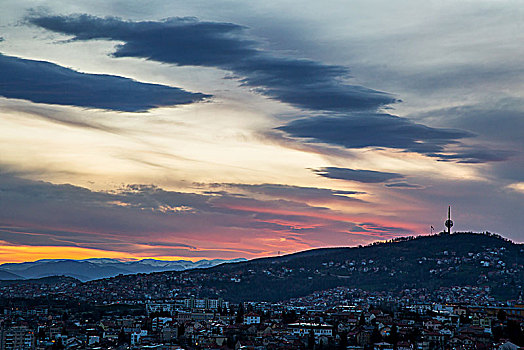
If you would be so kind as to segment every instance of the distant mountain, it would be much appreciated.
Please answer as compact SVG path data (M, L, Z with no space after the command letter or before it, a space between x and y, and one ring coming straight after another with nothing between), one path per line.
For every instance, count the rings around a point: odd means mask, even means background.
M378 243L363 247L316 249L279 257L264 258L217 266L207 269L157 273L145 276L137 275L121 276L106 280L97 280L86 283L85 289L101 291L100 298L111 298L110 291L124 298L139 298L154 292L156 296L167 295L173 290L189 291L203 297L219 297L232 301L258 300L275 301L308 295L314 292L344 286L374 291L397 291L413 288L425 288L431 291L442 287L461 286L480 286L489 288L493 296L503 299L517 299L524 289L524 245L514 243L497 235L470 233L455 233L403 238L384 243ZM134 286L132 291L117 286Z
M195 262L183 260L175 261L167 261L151 259L146 259L135 261L122 261L114 259L104 258L99 258L95 259L74 260L66 259L46 259L33 262L15 263L8 263L0 265L0 280L35 279L50 276L67 276L75 278L81 281L88 281L96 279L112 277L122 274L124 275L140 273L145 273L169 271L179 271L197 268L209 268L224 263L244 261L247 259L220 260L222 259L207 260L203 260Z
M24 279L18 275L15 274L7 271L4 271L0 270L0 280L17 280Z

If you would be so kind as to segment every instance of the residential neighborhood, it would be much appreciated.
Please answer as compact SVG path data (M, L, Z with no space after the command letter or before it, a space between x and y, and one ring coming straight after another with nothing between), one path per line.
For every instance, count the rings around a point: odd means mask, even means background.
M398 294L372 292L344 287L340 287L281 302L246 301L237 305L221 299L196 298L149 300L131 303L101 303L85 298L81 301L66 297L56 289L45 297L31 299L13 298L3 303L1 313L1 350L104 349L351 349L412 350L455 349L518 349L523 340L524 304L521 299L504 303L494 301L488 290L475 287L443 288L435 292L415 289L405 290Z

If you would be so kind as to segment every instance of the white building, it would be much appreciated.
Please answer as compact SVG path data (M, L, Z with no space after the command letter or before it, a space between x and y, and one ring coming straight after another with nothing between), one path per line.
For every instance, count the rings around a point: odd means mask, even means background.
M175 308L175 305L170 303L148 303L146 306L147 313L150 314L154 312L167 312L171 314L172 314Z
M1 343L2 349L9 350L26 350L34 349L34 343L35 339L33 331L23 326L15 326L7 329L3 331L3 336L0 332L1 338Z
M292 333L292 334L300 336L308 336L311 330L313 330L314 335L318 337L319 336L327 336L329 337L333 335L333 326L328 324L312 323L294 323L288 325L288 327Z
M215 310L219 308L229 308L229 302L226 302L221 299L207 299L209 298L202 299L190 298L184 300L184 305L186 308L193 309L204 309Z
M248 325L255 324L260 324L261 322L261 318L258 314L251 312L252 313L245 314L244 317L244 324Z
M165 326L173 321L173 318L171 317L154 317L152 321L152 330L155 331L159 330L165 327Z
M131 344L132 346L136 345L140 343L140 338L147 336L147 330L140 330L142 331L133 332L131 335Z

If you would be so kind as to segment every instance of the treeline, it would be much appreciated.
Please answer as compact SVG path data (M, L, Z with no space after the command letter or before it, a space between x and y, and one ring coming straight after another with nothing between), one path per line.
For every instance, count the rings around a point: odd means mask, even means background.
M386 244L404 242L416 240L422 237L431 237L440 236L447 233L444 231L431 235L417 236L412 236L414 235L408 236L396 237L388 240L382 241L377 241L364 246L360 245L359 244L359 248L365 247L369 247L378 246ZM483 232L476 232L469 231L465 232L456 232L452 235L467 234L472 235L492 237L509 243L514 243L513 241L498 234L487 231Z

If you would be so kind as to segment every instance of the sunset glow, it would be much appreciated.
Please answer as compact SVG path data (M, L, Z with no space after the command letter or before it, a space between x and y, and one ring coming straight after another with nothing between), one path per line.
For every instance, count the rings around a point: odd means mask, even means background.
M7 1L0 15L0 263L55 259L99 258L184 260L254 258L321 247L355 246L402 236L423 235L443 230L448 204L453 207L455 231L497 232L517 242L523 242L524 174L524 103L522 5L507 1L377 2L309 2L304 10L291 2L264 2L220 1L204 7L200 1L155 1L155 7L139 1L127 1L116 7L111 1L66 2L53 0L37 7L33 1Z

